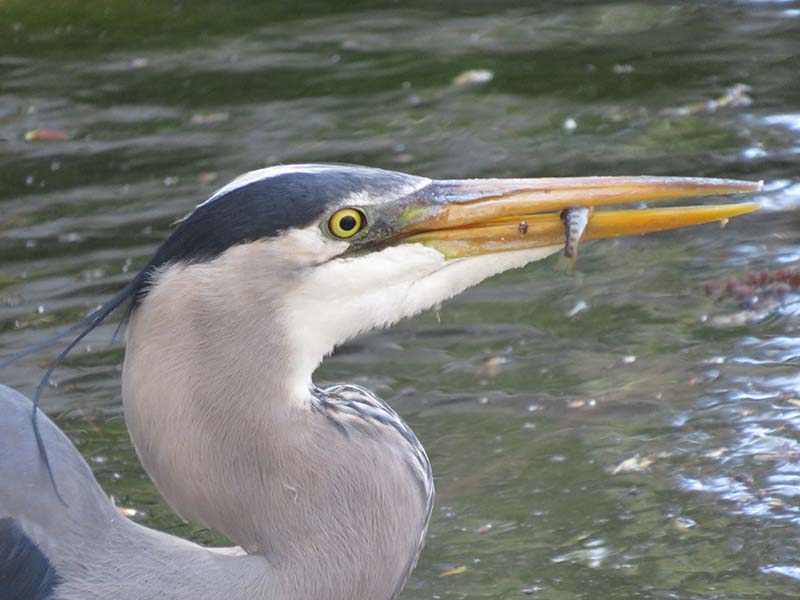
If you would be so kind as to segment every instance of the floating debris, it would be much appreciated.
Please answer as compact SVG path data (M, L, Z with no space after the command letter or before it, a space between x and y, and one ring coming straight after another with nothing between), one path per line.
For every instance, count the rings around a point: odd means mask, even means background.
M655 456L651 454L643 457L636 456L626 459L611 469L610 473L613 475L624 473L640 472L645 470L655 462Z
M708 364L715 365L724 364L726 360L726 358L722 356L714 356L704 360L703 361L704 364Z
M583 300L579 300L570 310L565 313L565 317L571 318L584 311L588 309L589 307L588 303Z
M469 87L486 84L490 82L494 79L494 75L492 71L484 69L472 69L463 72L453 79L452 84L455 87Z
M578 400L572 400L567 402L567 407L570 409L574 409L595 408L597 405L597 401L594 399L583 400L582 398Z
M756 324L761 322L771 316L772 310L742 310L730 314L708 315L702 315L698 321L716 327L742 327ZM778 308L777 302L774 308Z
M701 113L711 113L715 112L721 108L732 108L743 107L751 105L753 101L749 94L752 90L751 86L743 83L738 83L727 89L723 95L718 98L674 108L669 108L662 110L660 114L667 116L689 116Z
M55 129L34 129L26 132L24 137L25 141L31 142L34 141L62 141L69 140L70 136L66 132Z
M83 241L83 237L79 233L73 232L70 232L63 234L58 237L59 242L66 243L78 243Z
M688 517L677 517L672 520L672 524L674 528L680 531L686 531L694 527L698 524L694 520Z
M725 454L729 452L729 449L726 447L722 447L714 450L709 451L704 455L708 458L714 459L718 459L722 458Z
M214 182L219 178L218 173L212 171L210 172L202 172L197 175L197 182L202 185L208 185Z
M429 106L434 103L444 100L454 95L472 91L491 82L494 78L494 72L484 69L471 69L462 72L451 80L449 84L432 94L420 95L416 94L410 81L403 82L401 87L407 94L405 102L408 106L416 108ZM404 152L398 156L414 159L410 154Z
M800 292L800 268L788 268L784 269L752 271L737 277L732 277L720 282L710 282L705 284L706 295L716 295L718 299L732 298L738 301L745 301L749 303L756 297L762 298L765 296L782 297L791 292Z
M195 125L211 125L227 121L230 117L230 113L226 112L215 112L211 113L197 113L193 114L190 121Z
M519 591L524 595L531 596L536 594L544 589L542 586L538 586L534 585L529 587L523 588Z
M503 366L509 363L510 361L507 357L501 356L494 356L485 360L478 369L477 372L478 377L482 379L492 379L496 377L501 373Z
M734 311L726 314L704 315L700 317L700 322L723 327L733 327L749 325L759 322L781 311L785 306L795 301L800 293L800 268L785 268L773 270L756 270L721 281L705 283L705 293L713 297L718 304L734 304Z
M443 578L452 576L462 574L467 571L467 566L462 565L445 571L439 574L438 578Z

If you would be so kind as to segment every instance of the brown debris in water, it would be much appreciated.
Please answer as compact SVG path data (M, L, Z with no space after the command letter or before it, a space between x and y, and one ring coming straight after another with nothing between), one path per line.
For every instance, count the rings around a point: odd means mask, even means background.
M737 108L749 106L754 102L749 94L753 90L749 85L742 83L738 83L726 89L720 97L686 105L677 107L663 109L660 114L667 116L689 116L704 113L713 113L720 109L727 108Z
M44 129L34 129L26 132L24 138L27 142L50 141L65 141L70 140L70 135L62 130L42 128Z
M707 295L714 296L719 300L731 299L741 302L754 304L767 299L780 299L789 293L800 291L800 268L786 268L774 270L761 270L748 272L743 275L731 277L721 282L709 282L705 284L705 291Z
M481 379L494 379L501 373L505 365L506 365L510 362L508 358L503 356L493 356L486 359L477 370L476 374Z
M612 475L615 475L622 473L634 473L644 471L654 463L656 459L656 455L650 454L643 457L638 455L624 460L609 470Z

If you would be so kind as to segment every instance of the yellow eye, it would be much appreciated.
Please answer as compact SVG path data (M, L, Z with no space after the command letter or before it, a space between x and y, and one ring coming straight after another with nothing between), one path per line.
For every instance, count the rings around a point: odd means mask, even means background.
M360 210L349 208L345 208L334 213L330 218L328 222L329 231L336 237L344 239L352 237L360 231L366 223L365 215Z

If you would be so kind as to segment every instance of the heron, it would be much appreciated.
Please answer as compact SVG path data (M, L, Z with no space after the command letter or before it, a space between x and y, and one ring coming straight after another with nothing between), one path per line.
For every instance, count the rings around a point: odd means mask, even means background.
M20 600L219 600L389 600L398 596L421 553L435 498L431 465L419 440L398 413L369 390L347 383L318 388L311 379L316 368L336 346L364 332L386 326L430 308L493 275L546 258L566 246L562 212L576 206L591 210L581 240L644 233L727 219L756 209L756 203L653 208L609 208L632 202L754 192L759 184L734 180L657 177L612 177L436 180L373 168L336 164L305 164L262 168L235 178L181 219L150 260L118 293L79 322L30 351L73 333L73 339L52 364L32 401L13 389L0 385L0 598ZM137 524L117 511L68 437L36 405L48 376L74 346L118 308L124 309L126 348L122 376L122 398L125 420L138 457L163 498L182 518L222 532L235 546L213 549Z

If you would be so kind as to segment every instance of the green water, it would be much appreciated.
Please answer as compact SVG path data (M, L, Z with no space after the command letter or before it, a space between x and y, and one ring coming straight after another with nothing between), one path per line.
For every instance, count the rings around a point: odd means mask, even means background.
M553 273L551 261L497 277L427 314L345 345L317 373L317 382L354 381L378 391L407 418L430 453L439 491L428 544L402 598L538 598L550 600L625 598L693 600L800 597L800 299L794 294L758 299L749 306L706 295L704 285L761 268L800 267L800 1L615 2L320 2L288 3L7 1L0 3L0 360L31 345L95 307L145 262L172 222L239 172L275 163L318 161L356 162L435 177L644 174L738 177L765 181L764 210L729 224L584 246L576 278ZM107 491L149 525L211 543L225 543L218 535L183 523L161 502L135 458L120 415L119 370L124 350L110 341L115 323L93 333L54 376L43 405L74 438ZM2 381L30 395L57 347L2 372ZM64 131L69 140L26 142L25 132L44 128ZM489 72L469 83L454 81L471 69Z

